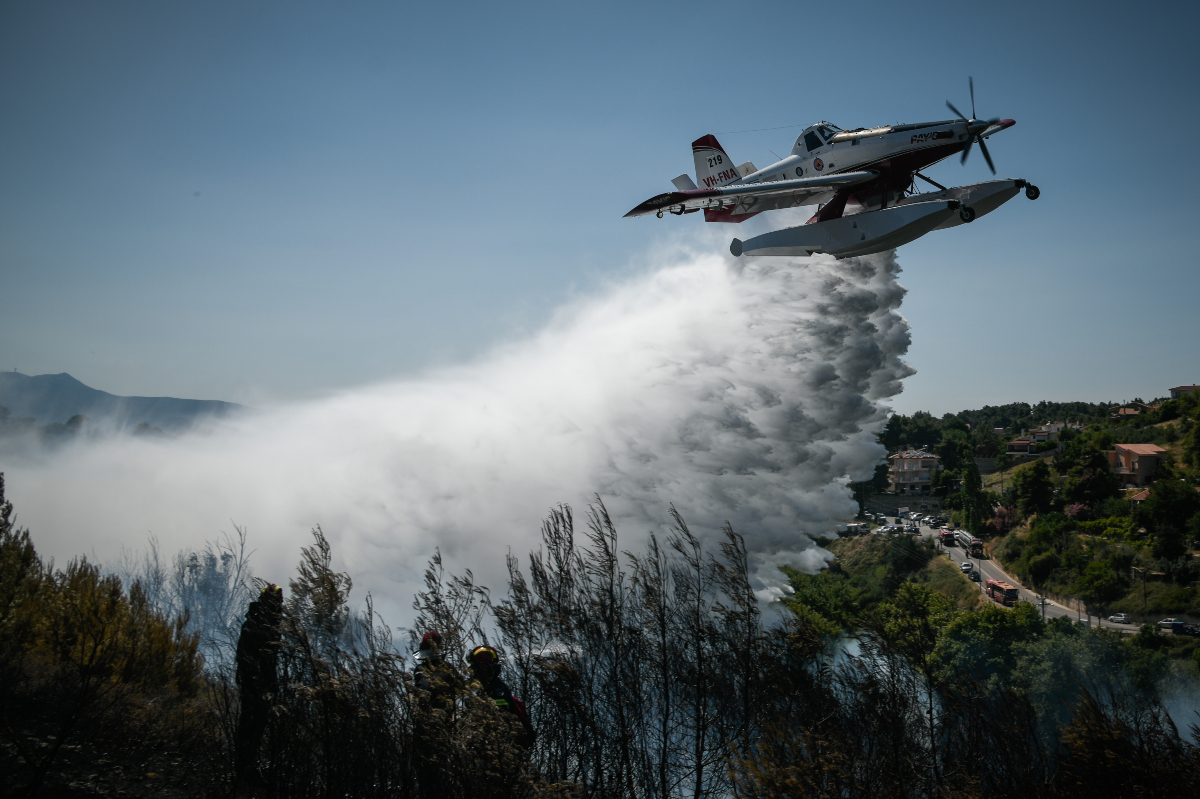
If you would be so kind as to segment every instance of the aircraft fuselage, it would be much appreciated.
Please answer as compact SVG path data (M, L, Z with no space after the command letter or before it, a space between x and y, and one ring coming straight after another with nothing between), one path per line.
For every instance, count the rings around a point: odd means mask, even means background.
M879 173L879 180L857 188L855 193L862 198L887 191L901 191L911 183L913 174L965 149L973 135L989 136L1016 123L1008 118L994 124L960 119L842 131L827 123L810 126L798 137L790 156L726 186L748 185L791 179L869 170ZM821 202L824 198L813 198L812 202Z

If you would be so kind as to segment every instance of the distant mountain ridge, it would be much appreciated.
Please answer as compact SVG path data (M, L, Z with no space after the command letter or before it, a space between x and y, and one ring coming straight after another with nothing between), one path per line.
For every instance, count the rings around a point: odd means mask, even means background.
M130 430L143 423L167 432L177 432L189 428L199 419L209 417L222 418L247 409L239 404L215 400L198 400L163 397L127 397L114 395L90 387L66 373L31 376L16 372L0 372L0 404L8 409L12 418L35 418L39 425L62 423L77 415L87 416L92 425L110 425L119 430Z

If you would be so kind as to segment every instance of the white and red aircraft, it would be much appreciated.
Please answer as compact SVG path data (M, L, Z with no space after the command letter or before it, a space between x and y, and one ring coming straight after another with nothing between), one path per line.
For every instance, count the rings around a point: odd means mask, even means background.
M650 198L629 212L626 217L670 213L677 215L703 210L706 221L738 223L765 211L818 204L818 212L804 225L771 232L745 241L734 239L730 249L734 255L808 255L822 251L841 258L877 252L902 245L931 231L966 223L995 209L1024 189L1029 200L1041 195L1037 187L1022 179L997 180L949 189L924 176L920 171L961 151L963 164L976 143L994 175L996 171L984 140L1016 123L1011 119L980 120L975 117L973 83L970 79L972 114L970 120L947 101L947 106L960 118L946 121L843 130L825 121L808 127L797 138L790 155L759 171L750 161L735 167L715 137L708 134L692 143L697 181L685 174L672 180L677 190ZM936 190L922 194L915 191L917 177Z

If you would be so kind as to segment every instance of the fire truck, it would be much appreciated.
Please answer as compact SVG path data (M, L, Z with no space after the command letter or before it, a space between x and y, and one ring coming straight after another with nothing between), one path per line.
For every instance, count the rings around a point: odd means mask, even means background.
M1007 607L1012 607L1019 599L1018 589L1004 581L995 580L988 578L986 584L986 592L989 597Z
M955 534L953 530L947 527L948 528L942 528L940 532L940 539L943 546L955 546L956 541L955 538Z

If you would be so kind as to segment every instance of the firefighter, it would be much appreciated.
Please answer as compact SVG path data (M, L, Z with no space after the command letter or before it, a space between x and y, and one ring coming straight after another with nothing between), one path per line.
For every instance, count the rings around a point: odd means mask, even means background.
M453 773L450 764L454 762L452 732L457 696L466 689L465 682L456 669L444 659L443 638L436 630L424 633L415 657L414 679L416 704L414 717L415 769L421 797L425 799L436 799L453 794L452 787L458 775Z
M443 654L443 638L437 631L428 631L422 638L415 659L417 664L414 670L416 688L428 694L421 699L428 702L431 709L447 712L453 710L455 697L465 686L464 681L454 667L445 661Z
M277 662L283 604L282 588L270 583L262 591L258 599L250 603L238 642L236 659L237 663L236 680L240 692L241 708L235 740L235 768L238 779L242 781L257 781L261 779L256 766L261 741L267 722L272 698L278 689Z
M505 682L500 678L501 666L498 654L492 647L484 645L474 648L466 659L474 677L478 682L484 694L492 699L498 708L512 713L521 723L524 732L517 738L517 743L526 748L533 744L536 734L523 702L515 696Z

